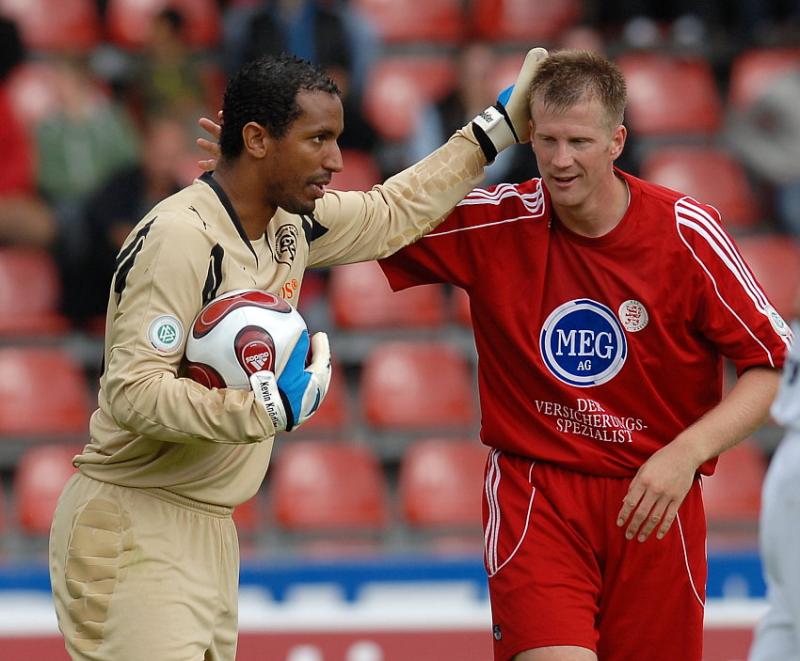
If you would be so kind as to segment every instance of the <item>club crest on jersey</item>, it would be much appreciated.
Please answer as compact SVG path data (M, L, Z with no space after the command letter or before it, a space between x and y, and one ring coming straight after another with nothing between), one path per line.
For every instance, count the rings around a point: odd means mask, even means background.
M591 387L603 384L615 377L624 365L627 355L627 344L624 331L614 312L604 305L590 299L576 299L563 304L552 311L544 323L540 333L540 351L545 364L549 371L562 382L576 387Z
M276 242L275 249L276 261L291 266L295 258L297 250L297 246L298 228L291 224L284 224L277 229L275 241Z

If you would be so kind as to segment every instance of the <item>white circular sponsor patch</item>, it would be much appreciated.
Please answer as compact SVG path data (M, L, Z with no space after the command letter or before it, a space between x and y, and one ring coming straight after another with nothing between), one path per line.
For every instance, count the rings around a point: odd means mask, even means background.
M150 325L148 333L150 341L154 348L162 353L172 353L181 347L184 332L181 322L175 317L171 315L162 315L153 320Z
M619 318L626 330L630 332L637 332L645 328L649 322L649 316L643 304L636 300L631 299L624 302L619 306L618 313Z
M765 311L770 322L774 329L780 336L785 337L789 335L790 329L788 325L775 308L768 304Z

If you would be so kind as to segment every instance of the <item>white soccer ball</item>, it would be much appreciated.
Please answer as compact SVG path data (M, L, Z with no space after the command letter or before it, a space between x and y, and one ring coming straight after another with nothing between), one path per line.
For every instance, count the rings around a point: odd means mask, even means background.
M209 302L200 312L194 321L187 339L185 352L187 377L209 388L227 388L250 389L249 376L258 370L269 370L280 375L293 349L307 328L302 316L283 299L269 292L254 289L231 291Z

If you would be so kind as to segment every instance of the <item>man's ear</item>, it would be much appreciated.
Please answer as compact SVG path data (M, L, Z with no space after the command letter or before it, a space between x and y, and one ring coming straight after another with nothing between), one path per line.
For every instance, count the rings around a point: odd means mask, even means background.
M627 130L624 125L620 124L616 128L612 137L611 146L611 154L612 160L616 160L621 154L623 150L627 135Z
M271 146L272 138L266 128L255 122L249 122L242 128L242 135L244 148L249 154L255 158L263 158L268 152Z

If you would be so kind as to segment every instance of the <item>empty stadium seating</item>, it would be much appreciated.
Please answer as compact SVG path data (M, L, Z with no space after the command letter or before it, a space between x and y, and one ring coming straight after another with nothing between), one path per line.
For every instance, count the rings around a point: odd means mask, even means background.
M731 68L728 93L728 100L731 107L737 109L742 109L748 105L777 77L792 70L800 70L800 48L755 48L742 52L733 59Z
M757 196L748 179L743 167L735 157L723 150L709 147L671 146L652 150L642 162L641 173L643 178L694 197L700 202L713 205L721 212L723 223L726 228L746 229L755 227L762 219L763 214L757 202Z
M23 41L31 50L58 51L89 51L100 43L102 30L95 0L58 0L57 6L50 0L0 0L0 14L14 19L19 27Z
M467 361L457 348L444 342L413 342L396 341L376 345L365 359L361 379L362 412L367 423L375 428L407 431L440 429L465 430L477 421L477 405L474 390L474 377Z
M13 490L17 521L21 531L27 535L44 536L48 534L58 499L64 486L75 471L71 461L80 448L62 445L45 445L28 449L20 459L15 476Z
M476 440L431 439L415 441L407 450L402 459L399 480L399 494L402 517L410 526L447 531L458 529L479 529L481 525L481 498L484 470L488 449Z
M774 234L764 234L739 237L737 241L740 251L767 295L780 314L787 320L794 316L794 300L800 288L800 245L797 240L787 236Z
M443 324L446 316L444 291L441 285L429 285L414 287L398 292L392 291L379 265L375 262L365 262L332 268L329 289L330 300L334 321L339 328L354 330L422 327L433 328Z
M385 477L374 453L366 447L347 442L299 441L284 444L277 450L268 474L272 503L272 512L278 525L289 531L310 533L339 532L379 532L388 521Z
M66 351L58 348L15 347L0 349L0 437L71 438L87 434L89 407L88 388L81 368Z
M721 455L714 475L703 479L703 495L710 532L729 533L741 532L750 534L754 533L760 511L761 491L766 469L766 464L763 454L752 440L748 439Z
M697 58L680 58L659 53L629 52L620 56L617 61L626 79L628 90L628 104L626 119L631 129L640 137L668 136L683 137L715 134L721 126L722 104L709 61Z
M108 0L106 11L106 25L108 36L114 45L133 49L141 47L149 37L153 17L166 8L174 8L181 12L186 20L186 33L189 44L196 48L208 48L216 45L220 37L221 16L218 4L213 0Z
M473 0L470 25L474 35L482 39L498 42L517 42L527 44L545 44L555 41L563 30L573 24L581 17L582 7L580 0Z
M463 35L465 19L461 0L407 0L400 2L393 0L355 0L353 4L373 25L383 40L391 44L417 42L433 42L441 44L453 44L459 41Z
M68 328L68 322L59 312L61 285L55 265L50 255L42 250L13 247L0 247L0 321L0 337L14 337L27 340L37 336L50 336L63 334Z

